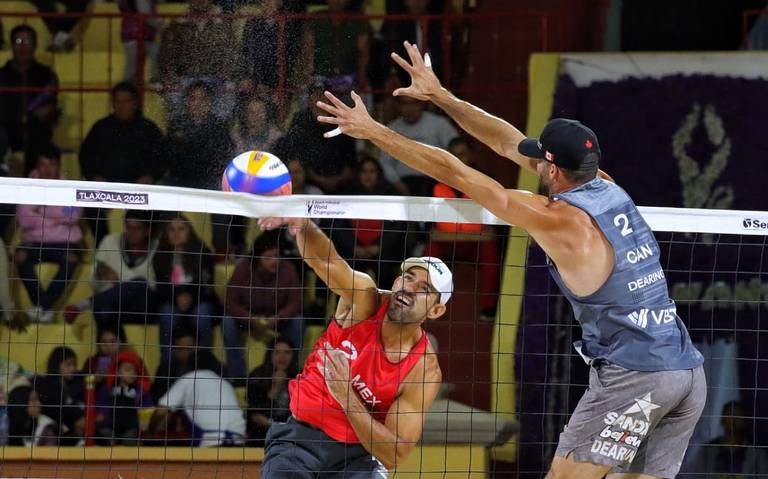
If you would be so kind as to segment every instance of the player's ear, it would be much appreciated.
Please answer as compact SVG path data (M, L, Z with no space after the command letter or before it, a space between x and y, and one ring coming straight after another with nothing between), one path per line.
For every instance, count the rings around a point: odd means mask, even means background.
M427 314L427 319L432 320L438 319L439 317L443 316L447 309L445 305L440 303L436 303L436 304L432 306L429 310Z

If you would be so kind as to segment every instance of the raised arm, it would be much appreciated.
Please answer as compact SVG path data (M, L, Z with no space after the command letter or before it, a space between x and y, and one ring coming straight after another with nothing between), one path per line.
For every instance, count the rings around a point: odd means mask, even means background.
M413 168L467 194L471 198L485 207L498 217L533 232L545 229L556 230L558 221L548 208L549 201L546 197L519 190L506 189L494 179L466 165L447 151L408 139L372 119L368 113L360 97L353 91L354 108L346 105L327 91L326 96L332 104L319 102L318 106L334 116L319 116L318 121L339 126L342 132L358 139L367 139L395 158Z
M406 61L396 53L391 54L394 61L409 73L412 84L406 88L400 88L394 91L395 96L403 95L426 101L431 101L442 109L468 133L492 149L499 155L513 161L521 167L535 173L538 160L518 153L518 144L527 137L507 121L490 114L466 101L461 100L441 85L431 67L426 64L417 47L406 41L404 44L411 62ZM600 169L598 176L613 183L615 181Z
M468 133L495 151L499 155L510 159L523 168L532 171L536 171L536 160L520 154L517 150L518 143L526 138L524 134L504 120L488 113L481 109L465 101L459 99L441 85L431 67L426 65L417 47L406 41L404 45L410 59L410 63L395 53L390 54L394 61L409 73L412 83L409 87L396 89L393 95L398 96L403 95L426 101L431 101L442 109L452 118Z
M288 223L290 232L296 236L296 244L304 260L327 286L349 304L353 304L352 315L352 320L361 320L367 318L375 307L378 296L375 282L369 275L352 269L350 265L340 256L329 237L314 223L307 218L295 219L271 218L261 218L258 225L263 229L271 229Z

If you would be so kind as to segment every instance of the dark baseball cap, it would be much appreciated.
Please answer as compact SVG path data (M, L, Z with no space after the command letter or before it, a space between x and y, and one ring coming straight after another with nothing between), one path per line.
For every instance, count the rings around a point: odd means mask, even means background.
M518 144L518 151L528 157L544 159L564 169L586 171L596 168L599 162L601 155L599 144L595 133L589 128L577 121L561 118L555 118L548 122L538 139L529 137Z

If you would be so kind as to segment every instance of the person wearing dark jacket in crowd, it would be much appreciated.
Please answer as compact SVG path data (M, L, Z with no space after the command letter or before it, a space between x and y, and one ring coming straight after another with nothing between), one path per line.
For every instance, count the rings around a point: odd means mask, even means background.
M28 25L19 25L11 31L12 58L0 69L0 88L35 88L41 91L13 92L0 92L0 120L6 131L12 151L25 151L31 146L52 142L53 127L57 117L57 91L59 84L59 79L52 69L38 62L34 56L37 45L37 32ZM25 175L33 167L27 164Z
M135 183L154 183L164 175L166 168L162 151L162 134L157 125L143 116L140 108L138 91L132 83L122 82L113 87L111 93L113 113L96 122L90 130L81 145L79 157L82 176L91 181L101 181ZM104 208L92 208L86 211L86 217L98 243L109 233Z
M96 122L83 141L80 152L80 162L82 175L89 180L134 183L152 183L161 178L164 172L162 149L162 134L157 125L143 116L140 109L138 91L132 83L122 82L113 87L111 93L113 113Z
M56 422L42 412L39 395L35 389L25 384L12 389L8 395L8 411L9 429L8 446L53 446L58 445L58 426Z
M268 350L264 363L249 374L247 382L247 423L248 445L256 447L263 447L266 434L273 421L285 422L291 414L289 409L290 401L288 390L288 382L299 374L298 353L290 342L284 339L276 339Z
M83 444L85 431L85 387L83 377L77 374L77 356L71 348L64 346L59 346L50 353L47 364L46 375L35 380L35 387L43 407L41 412L60 425L60 445L78 445Z
M316 106L316 102L323 99L324 85L314 85L310 90L308 107L296 115L286 134L278 143L276 149L284 152L285 156L298 159L304 164L309 182L318 186L327 194L333 194L344 192L353 178L356 161L355 140L345 135L341 135L334 138L326 139L323 134L328 128L316 121L317 116L326 114Z
M173 342L169 359L160 363L157 369L151 388L151 399L156 403L163 397L176 380L185 374L196 370L205 369L210 370L223 377L225 376L226 369L214 356L210 349L197 348L194 331L179 326L173 333Z
M211 86L204 81L196 81L185 89L184 113L179 118L169 123L166 150L169 164L168 183L172 185L196 188L219 189L221 172L232 155L233 147L227 127L212 112L214 92Z
M189 220L182 214L176 214L166 225L160 238L158 250L154 258L154 267L157 281L156 292L156 299L159 305L160 348L162 361L168 361L173 330L181 323L185 328L197 332L197 346L210 349L212 338L212 323L215 305L215 297L213 289L214 269L214 258L212 252L197 235Z
M303 322L300 316L302 286L293 262L279 257L279 230L262 233L254 242L251 260L245 260L238 264L226 288L225 316L222 322L222 331L230 377L242 380L247 373L244 351L246 333L259 340L279 334L300 347L303 334Z

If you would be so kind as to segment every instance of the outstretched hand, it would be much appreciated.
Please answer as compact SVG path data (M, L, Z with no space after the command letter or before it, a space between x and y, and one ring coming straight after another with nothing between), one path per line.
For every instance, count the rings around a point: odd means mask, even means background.
M411 85L406 88L398 88L393 93L394 96L406 96L425 101L430 100L431 96L437 94L442 87L439 80L432 69L431 65L427 64L416 46L405 40L404 44L406 51L410 59L410 63L401 57L396 52L391 54L392 59L410 75L411 79Z
M267 231L275 229L285 225L288 229L289 234L296 235L300 230L306 226L307 218L268 217L263 217L258 219L257 224L262 231Z
M325 95L330 104L318 100L317 107L334 116L318 116L317 120L322 123L337 125L340 132L357 139L369 139L378 124L369 114L362 99L356 92L352 91L351 95L354 102L354 106L350 107L344 103L331 93L326 90ZM327 139L335 135L332 131L324 135Z

